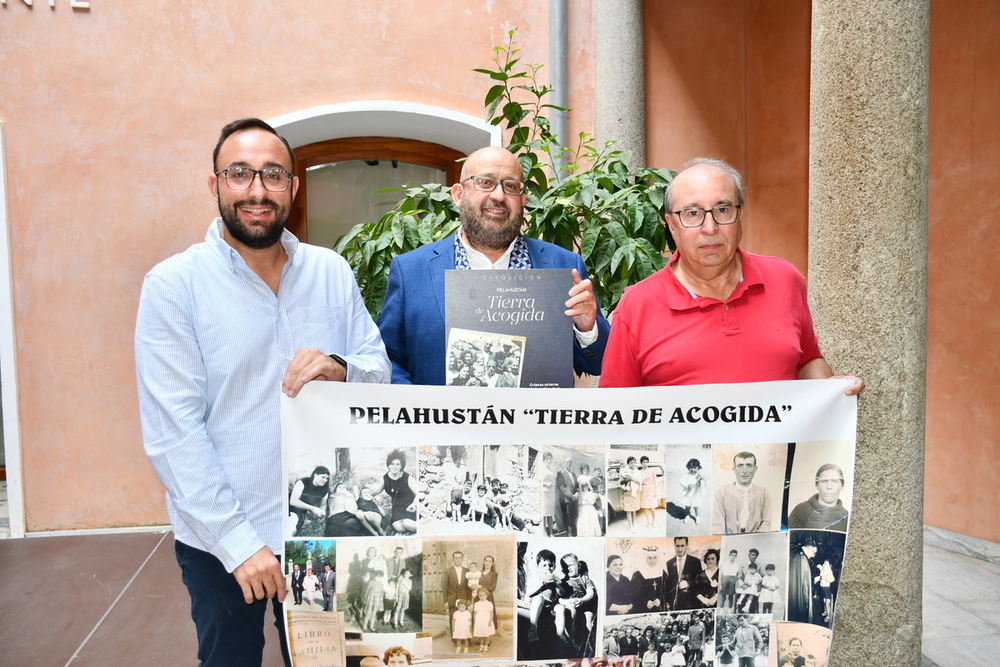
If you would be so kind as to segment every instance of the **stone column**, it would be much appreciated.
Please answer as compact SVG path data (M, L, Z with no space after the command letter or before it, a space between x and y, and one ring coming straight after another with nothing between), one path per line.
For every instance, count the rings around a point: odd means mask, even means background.
M595 135L600 147L607 140L616 140L618 149L632 152L631 169L646 166L645 85L643 16L643 0L597 0L595 11L596 33L595 114Z
M922 513L926 342L929 0L872 3L865 0L813 0L809 195L810 203L809 296L823 349L835 372L862 375L868 384L859 401L859 434L850 534L836 612L832 665L921 664L922 603Z

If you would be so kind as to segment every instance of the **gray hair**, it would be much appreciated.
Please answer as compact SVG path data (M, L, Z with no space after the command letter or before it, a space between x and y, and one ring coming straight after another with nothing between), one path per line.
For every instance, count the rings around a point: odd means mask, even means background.
M743 180L742 176L738 170L727 162L717 159L702 157L697 157L683 164L677 173L674 178L690 168L697 166L704 165L714 169L730 177L732 181L737 194L737 200L736 204L740 206L744 205L743 184ZM667 213L672 212L673 206L672 197L673 179L666 187L665 196L665 207Z

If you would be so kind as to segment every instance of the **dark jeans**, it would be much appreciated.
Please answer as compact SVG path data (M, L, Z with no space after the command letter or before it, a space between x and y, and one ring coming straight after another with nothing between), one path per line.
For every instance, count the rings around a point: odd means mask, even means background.
M250 604L246 604L241 588L232 574L227 572L219 559L209 553L175 540L175 551L182 573L182 579L191 597L191 613L198 635L198 657L203 667L244 667L262 664L264 641L263 625L269 600L257 600ZM291 667L284 631L282 605L274 598L275 625L278 629L282 654L286 667Z

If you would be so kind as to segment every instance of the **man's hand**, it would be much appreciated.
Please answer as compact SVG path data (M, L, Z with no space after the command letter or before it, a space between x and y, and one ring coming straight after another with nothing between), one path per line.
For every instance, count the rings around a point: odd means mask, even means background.
M593 285L590 279L582 280L578 271L572 269L573 285L569 292L569 300L565 303L566 309L565 314L573 318L576 328L582 332L590 332L596 324L597 318L597 305Z
M336 381L344 381L346 377L346 368L326 354L316 349L302 348L296 354L290 363L282 382L282 391L291 398L295 397L306 383L313 380Z
M841 376L832 376L833 379L848 379L853 380L853 384L849 387L847 389L845 393L849 396L854 395L859 395L865 387L865 383L863 379L856 376L845 375Z
M284 602L286 595L285 580L280 563L269 547L265 546L235 569L233 574L242 589L246 603L251 604L256 600L276 597L280 603Z
M845 394L849 396L860 394L865 386L864 380L856 376L848 375L842 375L834 376L831 368L824 358L820 357L810 361L799 370L799 379L850 379L854 381L852 385L845 390Z

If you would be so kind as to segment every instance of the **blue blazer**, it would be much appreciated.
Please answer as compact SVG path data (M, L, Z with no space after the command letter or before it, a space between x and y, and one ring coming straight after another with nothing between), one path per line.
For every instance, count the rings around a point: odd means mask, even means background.
M457 234L398 256L391 263L382 310L377 322L392 366L392 384L445 385L446 350L444 272L455 267L455 243ZM582 279L587 279L588 275L580 256L553 244L525 237L533 268L577 269ZM577 373L599 375L610 326L598 308L598 340L584 349L574 340L574 368Z

